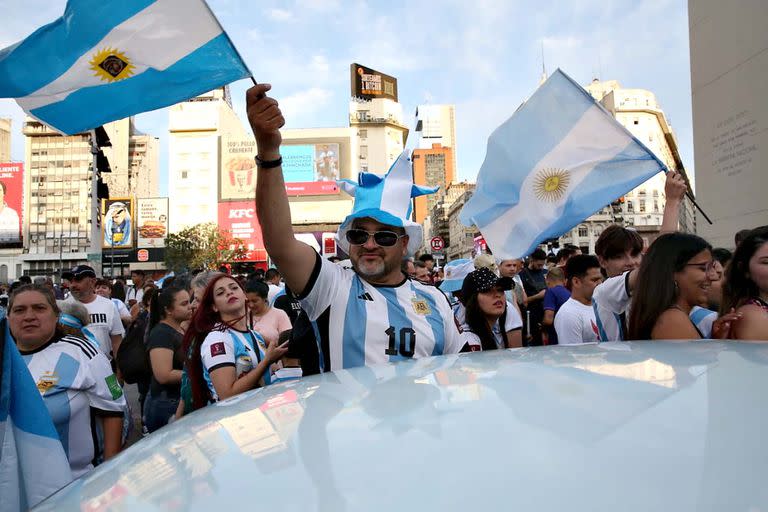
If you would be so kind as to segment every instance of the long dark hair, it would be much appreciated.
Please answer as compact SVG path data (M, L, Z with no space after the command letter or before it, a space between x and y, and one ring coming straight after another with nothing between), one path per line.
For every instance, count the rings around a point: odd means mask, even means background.
M723 287L723 295L720 310L721 315L729 312L731 308L738 308L750 299L759 297L760 291L752 279L748 276L750 260L760 247L768 241L768 226L761 226L749 232L737 248L729 265L726 269Z
M157 324L168 316L168 310L173 308L174 302L178 293L186 290L183 287L171 286L162 289L154 298L150 304L150 312L148 329L151 331Z
M644 340L651 339L651 333L660 315L675 304L678 298L678 290L675 284L674 274L683 270L690 259L703 251L712 249L709 243L695 235L683 233L670 233L659 236L650 247L639 268L632 300L627 339L634 340Z
M465 301L466 315L465 320L471 331L480 338L482 351L498 349L498 345L484 313L481 309L478 302L478 293L472 293ZM499 325L503 333L507 312L506 306L503 314L499 319Z
M228 324L223 323L220 314L213 309L214 302L213 291L219 280L226 278L231 279L239 285L242 290L242 285L232 277L223 273L215 276L207 285L197 308L185 333L183 341L183 348L185 356L185 363L192 392L192 409L196 410L207 405L210 400L210 392L204 380L201 356L201 345L207 335L221 324L226 328L237 322L237 320Z

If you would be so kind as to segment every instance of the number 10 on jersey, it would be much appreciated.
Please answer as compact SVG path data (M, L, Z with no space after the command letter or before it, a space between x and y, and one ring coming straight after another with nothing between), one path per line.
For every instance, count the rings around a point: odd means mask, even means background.
M404 357L413 357L415 352L415 330L409 327L401 328L399 331L399 336L396 336L397 330L391 325L385 332L388 336L388 346L385 352L386 355L395 356L399 354Z

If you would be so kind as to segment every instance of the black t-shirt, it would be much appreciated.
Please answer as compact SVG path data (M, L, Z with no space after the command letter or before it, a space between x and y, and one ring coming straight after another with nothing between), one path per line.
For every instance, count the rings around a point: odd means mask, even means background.
M293 326L301 311L301 304L293 295L286 291L286 293L277 297L274 302L274 307L285 311L289 318Z
M164 348L173 350L174 354L173 359L173 370L182 370L184 361L181 348L183 339L182 334L166 324L161 322L156 325L150 332L146 346L148 351L155 348ZM164 390L170 398L180 398L180 383L172 384L160 384L152 375L150 392L155 396L159 396Z
M528 297L536 294L547 288L546 281L546 272L543 270L532 270L529 268L524 268L520 275L526 293ZM543 317L543 300L530 301L527 308L531 311L531 315L537 318Z

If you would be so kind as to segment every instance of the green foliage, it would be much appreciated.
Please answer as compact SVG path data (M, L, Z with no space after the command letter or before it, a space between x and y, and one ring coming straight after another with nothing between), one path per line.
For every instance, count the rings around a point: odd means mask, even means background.
M216 223L205 223L189 227L176 233L169 234L166 239L165 262L166 268L177 273L192 270L208 269L217 270L223 264L243 260L248 252L242 239L232 237L230 233L220 229Z

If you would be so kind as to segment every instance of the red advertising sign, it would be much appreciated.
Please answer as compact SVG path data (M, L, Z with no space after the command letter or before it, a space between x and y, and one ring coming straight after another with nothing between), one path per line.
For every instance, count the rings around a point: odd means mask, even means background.
M24 175L23 163L0 163L0 247L10 248L17 247L22 247L22 223L24 211Z
M218 224L224 230L228 231L232 237L243 240L248 250L248 254L243 261L249 261L253 262L262 261L266 261L267 257L263 242L260 226L256 215L255 206L253 201L237 201L235 202L220 202L218 208Z

